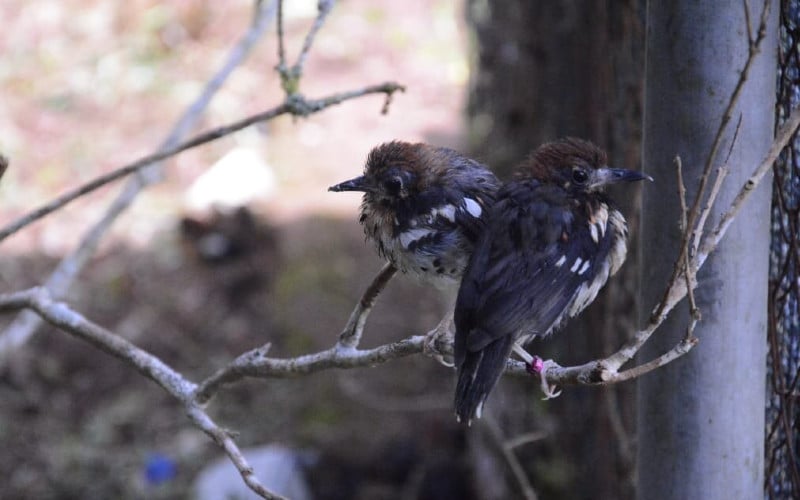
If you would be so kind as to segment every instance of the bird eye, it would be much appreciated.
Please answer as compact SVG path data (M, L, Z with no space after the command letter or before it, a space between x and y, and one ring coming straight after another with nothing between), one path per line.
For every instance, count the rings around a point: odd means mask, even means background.
M572 174L572 179L576 184L581 185L587 182L589 176L585 170L581 168L574 168Z
M383 183L388 193L396 194L400 192L403 186L402 178L396 176L388 179Z

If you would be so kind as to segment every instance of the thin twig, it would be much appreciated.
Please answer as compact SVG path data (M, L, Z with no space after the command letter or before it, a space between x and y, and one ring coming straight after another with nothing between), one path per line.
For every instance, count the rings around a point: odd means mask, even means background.
M303 45L296 61L292 69L292 73L295 78L299 80L302 76L303 69L307 58L316 36L324 23L327 17L335 5L335 0L318 0L318 14L311 28L306 35Z
M210 437L218 446L222 448L233 464L239 472L243 480L248 487L262 498L269 500L287 500L286 498L270 491L260 483L253 470L232 438L229 433L215 424L208 414L195 404L189 404L187 407L187 415L191 422L193 423Z
M693 253L689 247L681 250L684 260L682 264L684 277L686 283L691 317L696 322L699 318L700 313L695 300L693 289L696 281L691 256ZM680 228L683 234L687 234L691 231L688 225L688 214L686 198L686 189L682 169L682 163L680 157L676 156L675 160L680 204L681 211ZM690 245L690 240L684 238L687 246Z
M322 351L293 358L267 358L261 348L247 352L199 384L196 397L199 402L206 403L223 385L233 383L246 377L263 378L290 378L335 368L352 368L376 365L422 352L425 336L412 336L396 342L365 350L333 347Z
M736 144L743 120L743 114L740 112L734 132L728 148L728 151L724 161L721 163L724 165L728 165Z
M361 298L352 312L344 329L340 334L338 344L342 348L356 348L359 344L367 318L377 298L382 291L397 271L396 267L388 262L379 272L365 291Z
M679 228L682 233L687 230L687 222L688 224L687 215L688 211L686 201L686 190L682 170L682 162L680 156L676 156L673 161L675 165L676 169L678 196L680 203L681 213L679 223Z
M800 127L800 107L794 109L776 134L775 139L762 161L743 185L739 192L712 232L705 237L698 253L698 264L701 265L705 260L716 248L724 236L732 222L747 200L766 174L770 171L776 159Z
M684 338L669 351L663 354L657 358L627 370L616 373L605 381L608 383L617 383L637 378L647 373L663 366L681 357L689 352L699 341L696 337L690 336L690 338Z
M700 318L700 313L695 300L694 293L694 288L696 281L696 272L692 264L692 259L693 251L689 248L681 249L681 253L684 257L682 264L684 279L687 285L687 292L692 326L688 329L685 338L690 338L696 323ZM681 214L679 227L684 235L691 232L688 222L689 218L686 200L686 189L682 169L682 163L679 155L675 159ZM691 244L689 239L684 238L687 246ZM698 229L695 233L699 233L702 229Z
M109 173L102 175L87 183L59 196L53 200L14 221L0 230L0 241L38 220L79 198L108 184L125 177L154 163L174 156L182 152L231 134L247 127L287 114L298 116L306 116L349 100L372 94L389 94L406 89L393 81L381 84L368 86L360 89L333 94L322 98L308 100L298 96L288 99L280 105L268 110L211 130L200 134L178 145L144 157Z
M284 31L284 25L283 0L277 0L277 29L278 51L278 64L276 69L282 77L285 72L287 67L286 62Z
M324 24L326 19L335 4L335 0L318 0L318 13L311 27L307 33L296 61L291 67L288 67L286 61L285 42L285 38L283 26L284 19L283 12L283 0L278 0L278 52L279 62L276 68L281 79L281 83L287 97L293 96L298 93L305 63L315 38L317 34Z
M199 404L206 404L223 386L234 382L244 378L245 374L239 372L238 367L249 365L260 359L265 358L271 348L271 342L260 347L243 353L227 366L219 370L213 375L209 377L199 384L193 397Z
M717 169L716 177L708 198L698 220L694 236L694 240L692 246L692 254L696 256L702 236L705 234L705 225L712 209L714 207L723 182L728 173L728 169L724 166Z
M747 0L743 0L743 7L745 18L745 23L748 41L748 45L752 46L753 42L752 26L749 7Z

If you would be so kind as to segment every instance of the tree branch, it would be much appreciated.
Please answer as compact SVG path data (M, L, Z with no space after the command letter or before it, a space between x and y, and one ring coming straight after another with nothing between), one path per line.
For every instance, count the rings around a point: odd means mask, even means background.
M188 380L157 357L87 319L72 309L65 303L54 300L46 289L37 287L9 294L0 294L0 313L27 309L34 312L47 322L65 332L88 343L134 367L140 374L156 383L170 395L183 404L191 422L207 434L223 449L240 473L244 481L254 492L267 499L282 499L279 495L269 492L254 475L252 469L231 437L212 420L202 409L194 397L198 386Z
M367 318L378 296L391 279L397 273L397 268L388 262L375 277L364 293L351 314L345 327L339 336L338 346L341 348L356 348L360 341Z
M283 22L283 0L278 0L278 52L279 62L276 68L280 76L282 85L287 97L291 96L299 92L299 86L303 71L304 66L316 35L323 25L328 15L335 5L335 0L318 0L318 13L311 27L307 33L302 46L295 63L292 67L287 67L286 58Z
M333 94L319 99L307 99L298 95L294 95L281 104L268 110L200 134L182 143L139 159L67 192L0 229L0 242L21 229L59 209L79 198L106 185L136 172L156 162L169 158L187 150L218 139L253 125L287 114L300 117L304 117L349 100L372 94L383 94L388 97L399 91L404 91L405 87L392 81L380 84L367 86L360 89Z
M209 436L217 445L221 447L239 472L243 480L248 487L262 498L270 500L286 500L285 497L276 494L270 491L262 485L254 473L252 468L249 464L228 432L221 428L210 418L208 414L195 404L187 404L187 415L190 421Z

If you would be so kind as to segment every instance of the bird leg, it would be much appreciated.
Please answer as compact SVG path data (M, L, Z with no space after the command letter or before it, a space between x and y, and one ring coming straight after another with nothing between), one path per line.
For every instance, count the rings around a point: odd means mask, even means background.
M441 364L447 367L453 367L454 363L451 361L452 355L442 353L438 346L439 344L444 343L452 345L454 336L453 331L454 321L452 308L449 311L435 328L427 333L423 345L423 353L433 358Z
M538 375L540 378L541 388L546 397L543 400L551 399L560 396L561 391L556 391L556 386L548 383L546 377L546 373L549 368L559 366L554 360L543 360L538 356L534 356L528 353L521 345L514 343L512 350L525 362L527 371L532 375Z

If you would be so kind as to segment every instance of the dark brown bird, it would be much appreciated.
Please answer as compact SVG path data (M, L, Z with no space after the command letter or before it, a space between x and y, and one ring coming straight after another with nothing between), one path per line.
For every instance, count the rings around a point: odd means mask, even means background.
M603 191L608 184L649 178L639 172L609 168L605 152L588 141L569 138L541 146L517 170L515 179L506 184L498 191L495 202L486 215L485 227L473 252L459 290L455 311L455 359L458 375L454 409L459 421L470 423L472 418L479 418L485 401L501 375L512 350L518 353L534 371L544 373L540 367L531 367L535 359L520 347L536 336L547 336L590 304L609 277L617 271L626 258L627 222ZM548 396L557 396L543 379L543 387Z
M452 305L460 280L480 231L481 217L492 202L499 184L496 178L483 164L464 156L452 149L420 143L393 141L374 148L368 155L363 175L330 187L330 191L364 191L359 221L363 225L366 236L376 245L378 252L402 272L407 273L450 293ZM453 319L451 311L432 333L427 347L432 347L435 338L448 332Z

